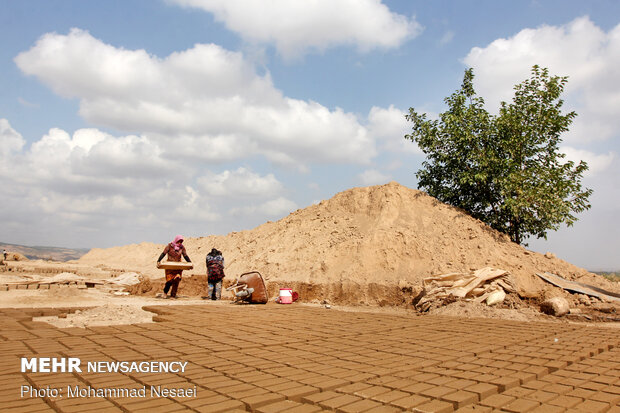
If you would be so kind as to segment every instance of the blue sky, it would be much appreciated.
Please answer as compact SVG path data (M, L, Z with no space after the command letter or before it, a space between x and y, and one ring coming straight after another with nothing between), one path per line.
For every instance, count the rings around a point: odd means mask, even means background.
M551 233L548 240L529 239L530 249L552 253L591 270L620 268L618 161L620 130L620 3L616 1L432 1L324 0L311 2L236 0L104 1L0 1L0 178L4 184L0 214L1 241L23 244L75 247L103 247L148 241L165 243L175 235L202 236L248 229L351 188L395 181L416 189L415 173L424 158L414 143L402 139L410 128L403 116L410 106L434 116L444 110L443 99L459 87L466 67L474 67L476 91L485 98L490 112L495 112L501 100L510 100L513 86L528 77L532 64L548 67L552 74L569 76L565 107L580 114L561 145L571 160L585 159L591 167L583 183L594 190L591 207L574 227Z

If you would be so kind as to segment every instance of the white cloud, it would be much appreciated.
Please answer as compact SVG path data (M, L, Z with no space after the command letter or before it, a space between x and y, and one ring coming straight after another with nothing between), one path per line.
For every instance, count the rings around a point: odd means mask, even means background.
M68 226L76 234L100 232L96 240L111 239L112 245L144 238L149 231L155 234L176 228L194 236L212 233L218 230L252 226L298 208L294 202L281 195L286 190L273 173L262 175L242 167L217 173L207 169L200 162L188 163L185 158L170 156L168 149L144 136L131 135L116 137L96 129L81 129L72 134L55 127L37 141L28 146L6 119L0 119L0 177L3 183L3 201L0 205L0 212L6 237L14 236L24 228L44 228L46 233L65 231ZM231 223L231 212L237 214Z
M360 174L359 177L363 185L374 185L383 184L391 180L391 176L384 174L379 171L375 169L369 169Z
M21 150L25 143L25 141L21 135L12 128L8 120L0 118L0 160L2 161L2 165L6 165L10 157Z
M615 135L620 128L620 118L617 114L617 109L620 105L620 73L617 69L620 65L620 24L606 33L587 17L580 17L563 26L551 26L545 25L535 29L525 29L508 39L497 39L485 47L474 47L463 60L467 65L473 67L476 75L476 90L482 96L493 111L497 108L500 100L510 101L513 95L513 86L529 77L531 67L535 64L549 68L551 75L569 76L565 99L565 110L577 110L578 116L566 137L568 141L590 141L607 139Z
M399 153L423 154L416 143L405 139L404 136L411 132L411 124L405 118L405 112L391 105L388 109L377 107L372 107L368 116L368 123L367 127L370 134L378 143L381 149Z
M39 104L34 103L30 102L25 99L21 97L18 97L17 99L20 104L25 107L30 108L35 108L39 107Z
M283 197L279 197L256 205L250 205L242 207L236 207L231 209L230 213L232 216L253 215L258 214L274 218L278 218L285 214L292 212L298 208L297 204L293 201Z
M594 176L607 170L611 165L615 157L615 153L609 152L606 154L596 154L587 150L577 149L568 146L564 146L559 149L566 155L566 160L572 161L576 164L583 160L587 163L589 168L585 175L588 176Z
M379 0L320 0L306 1L272 0L268 2L257 0L170 0L174 3L188 7L199 8L213 14L216 20L223 22L229 30L235 32L249 43L273 44L284 58L298 57L310 50L322 51L328 48L341 45L355 45L362 53L377 48L385 49L397 47L407 40L416 36L422 31L422 27L416 20L393 12Z
M227 170L217 174L210 174L199 179L199 183L206 193L213 196L228 197L267 197L272 196L280 192L283 188L281 184L272 173L265 176L261 176L245 168L241 167L234 171Z
M444 33L439 42L442 46L443 45L450 43L453 40L454 36L455 35L453 31L448 31Z
M63 130L54 128L38 141L33 143L27 152L23 154L26 162L14 162L14 169L21 172L13 177L16 181L26 184L33 182L43 183L53 189L68 193L88 193L92 191L114 192L119 189L129 192L135 191L135 186L145 180L161 179L170 174L176 176L185 176L183 171L174 171L171 165L163 157L163 152L158 145L145 138L132 135L117 138L96 129L80 129L71 136Z
M130 133L140 133L175 155L195 159L218 161L240 159L259 154L275 163L293 165L303 170L306 163L368 163L376 153L372 137L355 116L338 108L331 110L315 102L288 98L275 88L268 74L260 76L242 54L228 51L214 44L199 44L188 50L171 54L163 59L149 54L143 50L125 50L104 43L82 30L72 29L68 35L46 34L29 50L18 55L14 60L24 73L35 76L58 94L80 99L80 113L87 121Z

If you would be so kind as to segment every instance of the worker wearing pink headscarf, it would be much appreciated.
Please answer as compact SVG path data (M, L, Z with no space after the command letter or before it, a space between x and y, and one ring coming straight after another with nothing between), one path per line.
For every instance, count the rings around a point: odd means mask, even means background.
M180 262L183 256L187 262L191 262L191 261L186 252L183 242L184 240L182 235L177 235L173 242L169 243L165 248L156 262L159 264L166 254L168 255L168 261ZM168 298L168 291L170 291L170 297L176 298L177 289L182 277L182 270L176 270L166 269L165 272L166 282L164 288L164 293Z

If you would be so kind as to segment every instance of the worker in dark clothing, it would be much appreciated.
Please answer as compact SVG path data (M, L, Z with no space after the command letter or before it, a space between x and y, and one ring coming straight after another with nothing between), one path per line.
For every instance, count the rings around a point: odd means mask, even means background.
M206 257L206 264L208 275L208 287L207 296L201 297L204 299L219 300L221 297L222 281L225 276L224 271L224 258L219 250L213 248L210 253Z

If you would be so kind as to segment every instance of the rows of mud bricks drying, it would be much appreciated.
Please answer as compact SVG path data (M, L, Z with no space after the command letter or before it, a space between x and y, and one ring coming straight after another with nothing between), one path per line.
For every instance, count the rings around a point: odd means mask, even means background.
M59 267L34 267L11 265L7 265L2 268L4 271L26 273L49 274L57 274L65 272L70 272L75 273L74 269L63 268Z
M344 413L413 411L446 413L455 412L603 412L620 413L620 329L556 323L529 323L512 321L350 312L293 305L239 306L227 304L206 303L198 306L163 306L145 308L155 313L155 323L118 326L60 329L31 320L32 315L46 315L44 310L0 309L0 403L3 412L170 412L174 411L223 412L249 411L262 413L335 411ZM188 361L184 373L20 373L20 357L78 357L83 361ZM115 398L20 398L19 389L23 384L43 389L47 386L91 386L95 388L138 388L155 385L179 388L197 388L197 397Z
M100 284L90 283L89 282L77 281L78 282L56 283L39 283L17 284L0 284L0 291L17 290L24 290L26 289L31 290L35 289L46 290L52 289L73 288L81 289L94 288L100 286Z
M89 276L110 277L114 278L127 271L120 269L108 268L98 269L80 269L63 267L59 267L54 265L46 266L39 266L17 265L6 261L4 266L0 264L0 272L8 272L32 274L44 274L48 275L52 274L69 273L75 274L81 276Z

